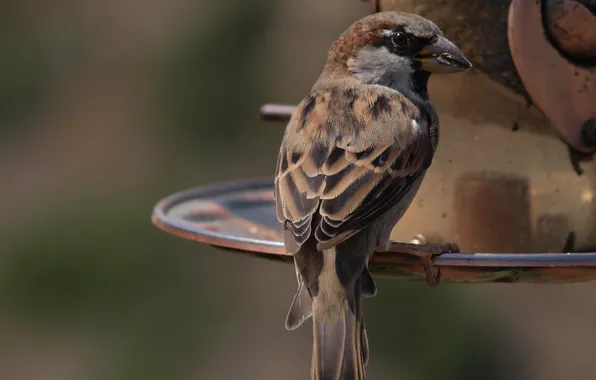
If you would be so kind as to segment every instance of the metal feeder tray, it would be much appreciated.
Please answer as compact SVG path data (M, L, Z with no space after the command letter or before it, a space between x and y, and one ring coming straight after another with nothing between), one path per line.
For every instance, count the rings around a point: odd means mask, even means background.
M159 228L174 235L224 249L287 263L293 263L292 256L285 253L282 239L281 226L276 217L273 195L273 179L250 179L195 188L168 196L157 204L153 210L152 221ZM538 283L565 283L586 281L596 279L596 253L452 253L435 256L432 262L441 269L441 282L478 283L503 282ZM376 252L370 259L369 269L376 276L403 279L424 279L424 272L418 258L410 255L390 252Z

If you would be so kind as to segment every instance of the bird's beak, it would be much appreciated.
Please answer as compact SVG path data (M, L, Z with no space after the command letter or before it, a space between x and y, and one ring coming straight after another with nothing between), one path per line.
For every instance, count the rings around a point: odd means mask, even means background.
M453 73L463 71L472 67L472 63L467 59L457 46L456 46L450 41L443 37L438 37L435 42L428 45L419 52L415 58L421 65L421 70L433 73Z

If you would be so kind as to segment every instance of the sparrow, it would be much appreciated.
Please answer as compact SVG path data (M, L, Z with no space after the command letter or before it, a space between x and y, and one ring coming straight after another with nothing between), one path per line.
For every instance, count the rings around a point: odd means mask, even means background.
M277 218L282 223L285 250L294 257L298 287L286 319L285 328L291 331L313 316L313 345L311 379L365 379L365 368L369 355L368 339L363 318L362 298L376 295L376 285L368 268L368 258L376 251L395 251L417 255L422 258L429 284L436 284L438 280L430 259L430 255L459 250L455 244L423 245L390 242L391 231L410 205L432 161L439 137L438 116L429 99L427 84L431 73L456 73L470 68L471 64L454 44L448 40L434 23L418 15L398 12L382 12L367 16L355 22L331 45L323 71L308 95L296 107L288 123L281 143L274 185Z

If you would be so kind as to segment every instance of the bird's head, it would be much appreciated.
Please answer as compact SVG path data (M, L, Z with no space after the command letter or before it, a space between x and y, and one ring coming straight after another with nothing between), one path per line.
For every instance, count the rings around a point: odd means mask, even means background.
M354 76L366 83L384 85L404 91L413 90L426 96L426 83L431 73L454 73L469 69L472 65L458 48L444 36L441 30L430 20L414 14L399 12L382 12L367 16L351 25L333 44L330 49L324 75L335 76Z

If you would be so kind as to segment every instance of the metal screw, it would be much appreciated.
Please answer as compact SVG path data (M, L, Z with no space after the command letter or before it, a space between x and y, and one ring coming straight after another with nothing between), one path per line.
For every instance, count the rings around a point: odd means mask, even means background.
M410 244L414 244L421 245L427 244L427 241L423 234L416 234L409 242Z

